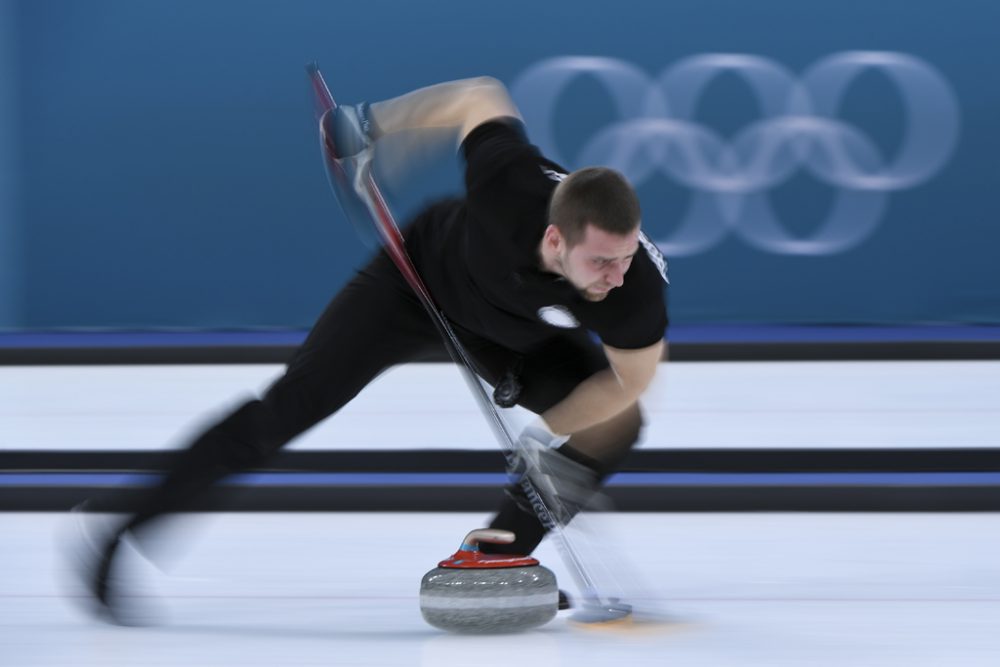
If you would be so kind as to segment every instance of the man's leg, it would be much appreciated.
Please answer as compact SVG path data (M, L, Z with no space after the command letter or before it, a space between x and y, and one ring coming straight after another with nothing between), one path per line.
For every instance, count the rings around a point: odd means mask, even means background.
M292 439L341 408L377 375L394 364L419 359L442 345L425 312L382 252L332 300L282 375L260 399L248 401L198 436L188 450L182 452L159 485L149 490L134 506L132 512L105 544L93 575L92 592L111 614L111 573L115 555L122 536L127 532L139 539L164 515L188 509L213 483L232 473L260 465Z

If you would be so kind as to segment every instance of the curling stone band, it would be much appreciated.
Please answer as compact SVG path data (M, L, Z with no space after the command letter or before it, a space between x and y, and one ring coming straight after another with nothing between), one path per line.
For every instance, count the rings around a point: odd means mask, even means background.
M511 543L515 536L508 531L479 530L469 533L458 552L425 575L421 581L420 603L422 615L429 624L445 630L464 633L494 633L515 632L540 626L554 618L558 608L558 589L555 575L532 557L495 554L483 554L478 547L479 542Z

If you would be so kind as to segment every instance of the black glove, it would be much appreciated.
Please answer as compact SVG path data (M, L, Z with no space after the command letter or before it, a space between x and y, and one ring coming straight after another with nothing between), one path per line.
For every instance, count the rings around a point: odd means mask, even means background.
M564 526L591 501L598 489L600 477L597 471L561 453L555 447L565 442L566 438L551 433L543 421L538 420L525 428L519 436L517 455L507 470L513 483L510 489L511 495L522 509L528 512L535 512L522 485L524 480L528 480L556 521Z

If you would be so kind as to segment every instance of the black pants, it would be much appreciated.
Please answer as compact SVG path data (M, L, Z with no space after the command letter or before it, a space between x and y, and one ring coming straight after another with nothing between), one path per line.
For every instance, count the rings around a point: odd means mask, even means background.
M283 373L259 399L247 402L202 433L176 461L161 483L145 494L121 529L141 533L150 521L165 514L184 510L216 481L232 473L260 466L292 439L342 408L379 374L393 365L441 356L443 345L432 321L388 257L380 252L329 304ZM480 336L459 329L458 334L475 361L477 373L492 384L519 360L523 390L519 404L539 414L566 397L579 383L608 365L601 348L580 331L560 334L526 354L518 355ZM568 451L582 448L601 474L607 474L622 460L639 436L641 418L637 407L604 424L574 436L567 444ZM503 550L530 554L546 533L536 519L505 498L491 526L514 531L519 539Z

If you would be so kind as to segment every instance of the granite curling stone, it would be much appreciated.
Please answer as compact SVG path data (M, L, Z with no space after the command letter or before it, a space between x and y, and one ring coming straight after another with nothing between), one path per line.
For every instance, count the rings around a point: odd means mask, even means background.
M557 613L559 594L555 575L533 558L501 554L484 554L479 549L479 542L512 543L516 536L508 531L483 529L473 531L467 535L458 552L424 575L420 590L420 606L423 617L432 626L452 632L474 634L513 633L541 626L551 620Z

